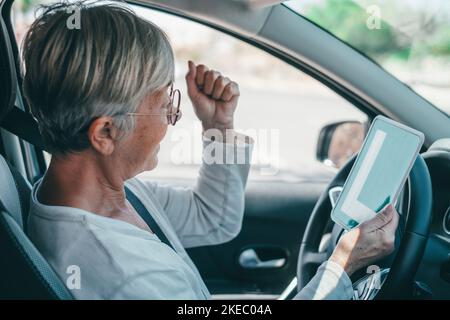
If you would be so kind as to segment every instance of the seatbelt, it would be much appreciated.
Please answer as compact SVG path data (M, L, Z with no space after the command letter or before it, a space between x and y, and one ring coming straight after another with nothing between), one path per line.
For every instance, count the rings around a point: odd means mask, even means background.
M154 219L140 200L129 188L125 186L126 197L131 204L141 217L145 221L149 227L161 241L170 247L175 251L176 251L173 246L168 239Z
M0 127L1 127L38 148L42 150L45 150L44 144L41 137L36 120L29 113L22 110L17 107L12 107L9 111L0 121Z
M125 191L127 199L142 218L147 224L150 228L161 241L170 247L176 252L176 251L170 242L152 216L143 204L139 199L129 188L125 186ZM205 299L208 299L210 295L206 285L202 284L201 291ZM197 273L201 282L201 277L198 273L198 271L193 271Z

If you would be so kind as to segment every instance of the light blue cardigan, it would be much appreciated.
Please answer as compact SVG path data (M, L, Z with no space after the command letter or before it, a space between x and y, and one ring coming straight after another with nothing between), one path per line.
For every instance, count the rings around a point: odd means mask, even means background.
M130 180L125 183L146 207L174 247L176 252L159 240L157 236L126 222L101 216L78 208L57 206L48 206L38 202L36 196L40 181L33 188L28 226L30 238L77 299L210 299L210 294L193 262L186 253L185 248L223 243L232 239L240 232L244 210L244 190L250 166L247 160L247 164L202 164L196 185L192 188L179 188L142 181L136 178ZM349 299L353 293L350 280L341 267L329 262L323 264L309 285L297 295L297 299ZM252 145L244 144L234 149L233 145L211 141L227 155L234 152L251 154ZM74 266L79 272L79 288L72 283Z

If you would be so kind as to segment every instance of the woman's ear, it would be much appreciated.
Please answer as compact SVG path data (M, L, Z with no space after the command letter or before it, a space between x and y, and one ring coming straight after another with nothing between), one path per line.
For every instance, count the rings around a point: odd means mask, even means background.
M104 117L100 117L93 121L90 126L88 132L88 137L91 145L95 150L103 155L108 155L112 154L115 148L117 141L118 133L118 129L114 125L113 118L105 116Z

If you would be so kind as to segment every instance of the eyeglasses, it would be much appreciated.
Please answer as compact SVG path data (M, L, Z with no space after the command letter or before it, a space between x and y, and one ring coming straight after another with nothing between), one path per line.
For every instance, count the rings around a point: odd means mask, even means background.
M134 116L157 116L166 115L167 117L168 124L170 124L174 126L181 117L180 105L181 99L181 94L179 90L178 89L174 89L172 84L170 89L169 98L170 98L170 102L169 107L165 113L127 113L127 115Z

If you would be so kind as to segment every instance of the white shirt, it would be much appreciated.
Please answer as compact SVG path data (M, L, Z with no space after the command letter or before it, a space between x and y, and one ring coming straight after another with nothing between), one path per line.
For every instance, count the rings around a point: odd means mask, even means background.
M244 190L250 166L248 160L246 164L202 164L196 185L192 188L172 187L139 180L135 178L125 182L131 191L139 198L170 241L176 251L160 241L157 236L126 222L102 216L77 208L61 206L49 206L38 202L36 195L40 181L35 184L33 188L28 226L29 237L77 299L210 299L210 294L197 269L187 254L185 248L224 243L234 238L241 230L244 208ZM348 299L352 296L351 281L339 265L329 262L323 264L314 278L295 298L299 299ZM234 149L233 145L216 142L208 142L209 147L222 148L227 157L234 152L251 154L251 145L241 145ZM80 271L78 284L74 278L74 270Z

